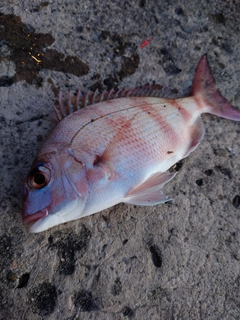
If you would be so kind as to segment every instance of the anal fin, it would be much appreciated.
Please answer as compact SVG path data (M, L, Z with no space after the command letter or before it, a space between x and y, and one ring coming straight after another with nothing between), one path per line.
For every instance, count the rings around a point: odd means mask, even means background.
M176 174L176 173L163 172L159 172L154 174L140 185L139 185L135 188L132 189L125 197L123 202L131 204L139 205L150 206L160 203L166 202L170 200L161 190L165 183L166 183L172 179L173 179Z

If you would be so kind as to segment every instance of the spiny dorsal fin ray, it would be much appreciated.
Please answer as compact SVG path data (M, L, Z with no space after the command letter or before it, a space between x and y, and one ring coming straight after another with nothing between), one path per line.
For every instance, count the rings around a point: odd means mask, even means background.
M121 89L115 92L113 88L109 91L104 91L100 93L97 89L93 92L88 91L84 94L79 90L76 96L71 93L69 93L67 101L63 102L61 91L59 93L59 102L57 106L54 106L55 115L55 119L59 122L64 118L70 114L84 107L92 105L101 102L119 98L128 97L150 97L173 98L177 95L177 91L164 86L158 85L146 85L131 89Z

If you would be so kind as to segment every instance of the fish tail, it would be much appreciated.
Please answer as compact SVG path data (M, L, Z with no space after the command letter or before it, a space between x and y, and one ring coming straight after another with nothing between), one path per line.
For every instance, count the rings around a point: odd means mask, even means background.
M216 115L224 118L233 120L240 121L240 111L233 107L227 99L222 96L216 87L215 81L208 63L206 54L201 59L197 67L193 83L192 88L191 94L194 96L197 101L200 108L203 106L204 112Z

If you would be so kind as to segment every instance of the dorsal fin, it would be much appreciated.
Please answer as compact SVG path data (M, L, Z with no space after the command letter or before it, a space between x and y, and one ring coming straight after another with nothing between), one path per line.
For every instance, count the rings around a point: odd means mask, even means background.
M55 119L59 122L64 118L70 114L84 107L92 105L101 102L119 98L128 97L150 97L173 98L177 95L177 91L164 86L158 85L143 85L145 86L140 86L134 89L121 89L115 92L113 88L109 91L104 91L100 93L97 89L95 92L88 91L83 95L80 90L75 97L70 91L67 101L63 102L62 97L61 90L59 93L59 104L56 106L54 106L55 115Z

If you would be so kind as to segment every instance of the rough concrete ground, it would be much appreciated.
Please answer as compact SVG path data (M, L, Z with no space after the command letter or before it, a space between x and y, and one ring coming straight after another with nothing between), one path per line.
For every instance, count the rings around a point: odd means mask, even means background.
M66 95L69 90L101 89L132 87L149 83L157 83L175 89L179 97L187 94L199 59L206 52L219 89L234 105L240 106L239 80L240 76L240 5L235 0L131 1L80 1L0 0L0 120L1 154L0 231L0 319L142 319L146 320L191 319L223 319L227 320L240 319L240 144L240 124L208 115L203 116L207 134L199 148L174 169L179 171L176 178L164 188L166 194L175 199L171 203L148 208L121 204L102 212L49 230L39 234L31 234L21 220L21 183L43 141L55 124L51 119L52 109L60 88ZM151 41L145 47L140 45L150 37Z

